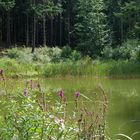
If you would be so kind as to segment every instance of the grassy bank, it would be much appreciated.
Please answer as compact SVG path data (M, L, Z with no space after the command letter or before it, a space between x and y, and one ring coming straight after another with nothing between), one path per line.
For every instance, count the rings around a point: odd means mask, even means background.
M51 63L46 64L28 63L22 63L17 61L17 60L6 58L1 58L0 61L0 68L4 70L5 74L5 76L12 77L25 77L43 76L47 77L64 76L69 76L67 75L75 76L90 75L95 76L99 76L118 77L129 77L131 78L140 77L140 65L139 63L135 63L124 61L116 61L98 62L94 61L88 62L88 63L83 60L75 62L71 62Z
M14 59L6 58L0 58L0 68L4 70L4 75L8 77L18 77L29 76L33 76L37 75L37 73L35 69L35 65L33 64L26 63L22 63Z
M74 51L72 52L68 55L64 54L61 49L55 48L50 49L46 48L39 48L34 55L30 53L30 49L25 49L23 48L19 50L17 49L8 50L4 53L3 57L0 58L0 69L3 69L4 71L5 76L10 77L26 77L43 76L47 77L64 76L69 76L67 75L73 76L77 75L78 76L89 75L96 76L119 77L124 77L133 78L140 77L140 63L132 61L122 60L116 60L118 61L112 60L104 61L94 60L88 57L82 57L79 53Z

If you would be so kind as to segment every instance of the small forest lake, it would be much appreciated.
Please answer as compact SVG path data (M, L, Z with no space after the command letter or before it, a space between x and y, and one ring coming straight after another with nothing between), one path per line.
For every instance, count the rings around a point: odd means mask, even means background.
M112 139L116 139L115 135L120 133L123 134L127 135L131 137L135 140L139 140L140 136L140 83L140 79L119 79L101 78L97 78L90 76L81 77L75 77L53 78L38 78L34 79L39 81L43 86L44 88L53 89L51 90L58 89L64 89L64 90L69 101L73 101L73 94L75 91L79 91L83 94L89 98L92 98L92 93L93 95L96 91L99 84L104 88L108 97L109 103L107 115L106 120L107 124L107 128L108 134ZM23 90L24 93L24 91L27 80L31 80L29 79L10 79L6 81L6 86L7 92L13 94L19 91L19 90ZM4 85L2 81L0 81L0 91L4 90ZM54 99L58 99L58 95L54 93L55 94L51 95ZM89 109L93 105L89 103L90 104Z

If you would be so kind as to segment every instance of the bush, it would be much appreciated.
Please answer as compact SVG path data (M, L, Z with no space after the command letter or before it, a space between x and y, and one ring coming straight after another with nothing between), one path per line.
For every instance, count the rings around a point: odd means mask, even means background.
M18 62L25 63L30 63L30 64L34 62L37 63L41 63L43 64L53 62L51 63L65 62L70 60L73 61L77 61L81 59L82 58L81 53L75 50L72 51L70 47L68 46L66 46L61 49L57 47L50 48L46 46L47 47L42 47L36 48L35 54L34 52L32 55L30 48L20 48L20 50L17 48L9 49L7 52L7 56L10 58L17 59Z
M106 59L112 59L113 57L113 48L111 47L105 47L102 52L103 57Z
M75 50L73 51L72 52L70 58L72 61L77 61L81 59L82 58L81 53Z
M7 55L10 59L11 58L15 59L20 57L21 52L16 48L12 48L12 49L7 50Z
M61 57L65 58L69 58L72 52L71 48L68 46L64 46L62 49Z
M115 48L114 49L110 47L105 47L102 53L103 57L103 58L108 59L109 59L120 60L118 59L127 60L138 61L139 59L139 55L138 57L139 53L138 53L140 50L140 44L139 46L140 42L137 40L127 40L126 42L122 44L122 46Z
M135 55L136 58L136 61L140 63L140 49L137 51L136 57ZM140 46L138 47L140 48Z
M49 52L49 56L52 62L60 62L61 58L61 56L62 50L57 47L54 48L54 47L48 50L51 50Z

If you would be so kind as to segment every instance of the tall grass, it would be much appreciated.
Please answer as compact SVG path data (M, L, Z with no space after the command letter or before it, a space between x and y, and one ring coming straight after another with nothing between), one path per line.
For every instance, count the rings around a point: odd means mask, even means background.
M71 105L65 94L65 91L63 90L58 91L57 94L58 95L57 100L51 101L49 93L51 92L44 89L38 81L31 80L26 83L25 91L19 90L17 94L12 95L11 93L7 93L1 96L0 106L1 106L0 110L1 114L0 115L1 120L0 123L0 139L8 140L10 139L33 140L42 140L46 139L51 140L79 140L83 139L88 140L102 140L107 139L105 118L108 104L108 100L106 95L104 91L100 86L99 90L99 94L95 94L94 97L90 97L90 103L94 104L93 108L86 106L86 101L88 98L82 93L78 92L74 93L74 97ZM69 110L67 109L68 105L73 106L73 109ZM7 84L6 78L4 78L3 84ZM8 90L2 89L6 92ZM96 100L93 99L96 98Z
M105 61L93 60L88 57L79 57L79 52L78 54L75 50L69 57L65 58L61 56L62 50L57 48L52 48L52 49L45 47L46 48L41 48L37 49L35 54L31 54L29 48L25 49L20 49L16 48L11 50L7 50L7 54L5 51L5 56L3 56L0 60L0 69L2 69L6 71L6 75L11 77L15 77L30 76L28 77L35 76L43 76L50 77L61 76L65 76L69 75L76 76L88 75L93 76L98 76L119 77L140 77L140 63L138 62L131 61L125 60L116 60L118 61L112 60Z
M6 58L1 58L0 61L0 69L3 69L4 71L6 76L13 77L21 77L26 76L37 75L38 73L36 72L35 65L29 63L21 62L18 61L14 59Z
M120 61L110 61L104 62L97 66L99 71L100 71L101 74L103 72L106 76L115 77L126 77L131 78L140 77L140 63L132 62L124 61L118 60Z
M94 70L92 65L85 64L73 63L56 63L58 64L53 64L45 65L44 68L44 75L48 77L49 76L60 76L73 75L73 76L80 75L78 76L82 75L85 75L92 74L93 69Z
M135 78L140 77L140 63L124 61L110 61L102 62L102 61L97 63L93 61L87 63L85 60L82 60L75 62L70 61L57 63L49 63L43 64L39 63L21 62L18 61L14 59L5 58L1 58L0 61L0 69L2 69L4 70L6 75L10 77L24 77L29 76L27 77L38 76L52 77L59 76L70 76L68 75L75 76L87 76L85 75L94 76L98 76L117 77L122 77Z
M51 76L60 76L73 75L73 76L77 75L81 76L80 75L100 76L116 77L126 77L131 78L140 77L140 64L138 63L123 61L109 61L105 62L100 62L96 64L92 63L85 64L81 62L80 64L78 63L64 63L52 64L44 66L44 75L48 77Z

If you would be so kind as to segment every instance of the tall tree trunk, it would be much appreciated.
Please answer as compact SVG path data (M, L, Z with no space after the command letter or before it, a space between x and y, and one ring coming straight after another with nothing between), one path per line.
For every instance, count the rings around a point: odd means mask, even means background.
M68 0L68 45L71 46L71 42L70 29L70 15L71 17L70 10L70 0Z
M11 43L10 29L10 11L7 11L7 47L10 47Z
M0 30L0 44L2 41L2 30Z
M32 52L33 54L35 50L36 40L36 22L35 13L33 16L33 35L32 48Z
M57 43L56 44L57 40L56 42L57 32L57 24L55 19L54 22L54 43L53 43L55 47Z
M39 28L38 30L39 26L38 22L36 22L36 38L35 36L36 40L35 38L36 41L35 42L37 47L39 44L39 37L38 32L39 34Z
M51 46L53 46L53 17L51 17Z
M29 44L29 18L27 13L26 20L26 45L28 48Z
M121 26L120 29L121 27L121 44L123 42L124 38L123 31L124 33L123 28L123 18L121 16L121 22L120 20L121 24L120 22Z
M59 18L59 22L60 26L59 24L60 36L59 34L60 38L59 45L62 46L62 14L61 12ZM59 0L60 6L62 4L62 0Z
M120 26L121 30L121 45L124 39L124 35L123 26L123 18L122 16L120 20L120 24L121 28ZM121 0L121 4L122 4L122 0Z
M44 13L43 20L43 46L46 46L46 17Z
M33 17L33 32L32 45L32 53L36 52L35 51L36 41L36 17L35 12L34 10ZM32 4L35 8L36 4L36 0L33 0L32 3Z
M71 46L71 42L70 31L70 18L68 18L68 45Z
M60 22L59 20L60 24L60 28L59 26L60 30L60 40L59 45L62 46L62 19L61 21L62 15L60 13L60 20L59 18Z
M14 23L13 27L14 29L13 33L14 37L13 36L14 40L14 44L16 44L16 30L17 32L16 25L17 22L15 21L17 20L15 14L14 16Z

